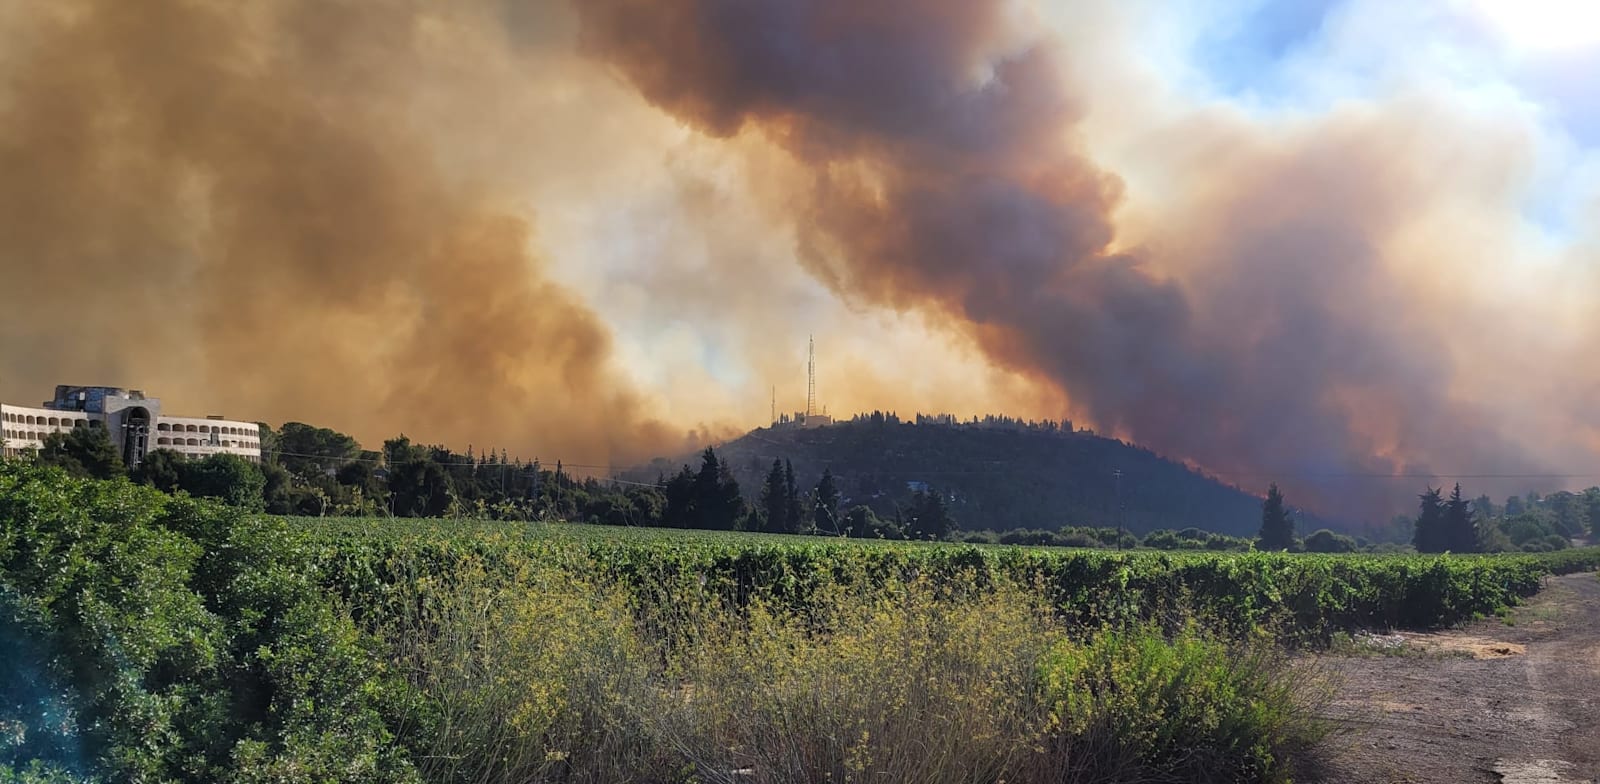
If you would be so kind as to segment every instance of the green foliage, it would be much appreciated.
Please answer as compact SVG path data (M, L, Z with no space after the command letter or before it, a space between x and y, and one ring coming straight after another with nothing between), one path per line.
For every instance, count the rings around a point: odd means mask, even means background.
M1269 488L1268 494L1262 505L1262 521L1257 537L1257 548L1264 551L1280 551L1292 549L1295 542L1294 524L1284 503L1284 499L1274 482Z
M265 476L258 466L235 454L213 454L200 460L180 463L179 479L180 487L195 497L216 499L242 509L260 511L264 505Z
M311 477L333 471L361 455L361 448L354 438L327 428L316 427L298 422L287 422L274 434L275 460L292 474L302 477Z
M1446 527L1444 504L1440 490L1430 487L1419 496L1420 510L1415 522L1414 547L1420 553L1441 553L1450 550L1451 537Z
M944 496L936 490L913 492L905 519L905 530L907 538L938 541L948 538L957 528L956 522L952 516Z
M1286 675L1277 652L1268 645L1225 641L1189 625L1169 636L1150 626L1107 630L1083 642L1062 642L1043 663L1044 680L1055 718L1075 753L1066 756L1077 769L1118 771L1120 780L1205 782L1288 781L1293 770L1286 762L1298 758L1327 734L1327 727L1314 718L1306 685Z
M430 459L413 459L391 467L389 473L388 487L391 494L394 514L409 517L441 517L450 509L454 496L453 484L444 467Z
M1192 527L1176 531L1164 529L1151 532L1138 542L1140 546L1155 549L1166 550L1248 551L1256 544L1252 540L1241 537L1233 537L1204 531ZM1111 537L1101 537L1107 544L1090 546L1114 547L1115 529L1102 529L1110 531Z
M115 781L228 781L405 780L410 766L396 756L376 704L384 690L383 669L317 582L318 561L284 525L255 520L224 506L166 495L128 483L80 481L52 468L0 461L0 652L10 666L0 670L0 724L16 742L0 743L0 762L42 782L89 775Z
M1309 695L1261 639L1317 643L1341 628L1443 625L1490 613L1536 591L1545 574L1600 567L1600 550L1488 556L1401 556L1069 550L492 521L331 518L276 519L127 483L77 480L56 469L0 460L0 658L0 769L25 780L204 781L704 781L749 768L753 781L855 779L882 770L894 781L1088 781L1128 775L1281 781L1319 729L1303 721ZM645 487L634 499L645 506L666 501Z
M713 449L707 448L702 456L702 464L699 472L692 472L687 466L663 487L667 505L663 512L663 524L669 527L735 531L746 514L738 483L726 462L719 460ZM788 509L785 489L780 479L770 489L775 491L770 500L780 517L779 525L787 525ZM774 473L782 476L774 464Z
M1306 537L1303 543L1304 551L1311 553L1350 553L1355 552L1359 549L1357 543L1353 538L1335 533L1327 529L1319 529Z
M37 458L40 464L59 467L72 476L82 478L110 479L124 474L124 466L120 453L109 437L105 429L97 427L84 427L62 432L54 432L47 436Z
M181 488L186 460L183 454L171 449L162 448L150 451L144 457L137 469L130 476L136 483L153 487L163 492L172 493Z

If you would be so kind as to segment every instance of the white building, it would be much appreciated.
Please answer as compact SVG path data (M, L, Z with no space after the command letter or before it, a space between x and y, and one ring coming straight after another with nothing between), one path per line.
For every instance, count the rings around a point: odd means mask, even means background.
M221 453L235 454L253 462L260 462L260 429L255 423L226 420L219 416L195 417L162 416L159 399L147 397L140 391L108 387L85 387L57 385L54 399L37 408L0 404L0 448L7 457L40 448L48 434L80 428L105 429L129 466L136 466L151 449L171 449L193 459Z

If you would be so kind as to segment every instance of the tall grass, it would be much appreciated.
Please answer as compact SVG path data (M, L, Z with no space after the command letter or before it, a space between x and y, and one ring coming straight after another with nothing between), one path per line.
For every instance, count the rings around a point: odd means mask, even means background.
M1190 625L1174 636L1148 624L1086 633L1066 627L1035 587L965 575L937 580L916 576L875 583L844 579L814 589L803 605L788 605L767 595L735 602L707 591L672 608L640 605L632 588L512 554L492 565L468 558L445 581L423 575L401 583L396 615L379 631L416 694L404 732L423 778L434 781L721 782L759 784L842 782L966 783L1185 780L1274 781L1287 779L1298 753L1315 743L1322 730L1308 713L1304 684L1263 644L1223 642Z

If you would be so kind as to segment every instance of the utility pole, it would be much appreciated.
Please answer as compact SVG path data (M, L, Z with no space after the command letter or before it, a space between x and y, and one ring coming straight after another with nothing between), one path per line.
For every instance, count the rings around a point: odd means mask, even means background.
M1114 470L1118 528L1117 548L1120 552L1123 548L1124 529L1123 506L1120 487L1123 474L1122 470L1119 468Z

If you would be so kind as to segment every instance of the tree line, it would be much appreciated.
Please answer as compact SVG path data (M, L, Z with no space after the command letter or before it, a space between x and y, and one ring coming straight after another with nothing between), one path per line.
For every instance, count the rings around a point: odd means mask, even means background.
M105 430L85 428L49 435L35 459L81 477L106 479L121 475L164 491L221 499L238 507L280 515L434 517L464 516L505 520L568 520L603 524L895 539L943 540L1080 547L1341 552L1398 549L1322 528L1299 539L1292 510L1274 483L1261 504L1261 523L1254 539L1195 529L1155 529L1141 536L1115 528L1083 526L1055 529L961 530L946 492L923 486L886 509L850 503L838 477L827 467L813 486L801 488L790 460L774 458L753 498L746 499L730 460L707 448L697 468L687 465L652 482L624 482L575 476L558 461L553 467L508 457L505 452L457 453L443 446L415 444L404 434L385 441L380 451L365 451L353 437L330 429L292 421L276 429L261 423L262 461L259 465L227 453L192 460L173 450L151 450L135 469L127 469ZM1411 547L1419 552L1547 551L1568 548L1572 538L1600 532L1600 489L1509 497L1500 505L1483 495L1468 501L1458 483L1449 495L1431 486L1419 495L1418 514L1390 521L1409 530Z
M886 518L863 506L845 509L836 478L827 470L813 487L800 488L792 464L776 459L754 500L747 500L728 463L708 447L697 469L688 466L653 483L627 483L575 476L558 461L553 467L509 457L504 452L458 453L442 446L416 444L403 435L385 441L381 451L365 451L353 437L330 429L290 421L277 430L261 422L262 463L257 464L231 453L191 459L169 448L149 451L136 467L128 468L103 429L78 429L49 436L35 459L79 477L105 479L120 476L165 491L219 499L243 508L280 515L434 517L464 516L508 520L570 520L603 524L909 539L948 539L959 529L943 496L932 489L913 494L911 501Z

